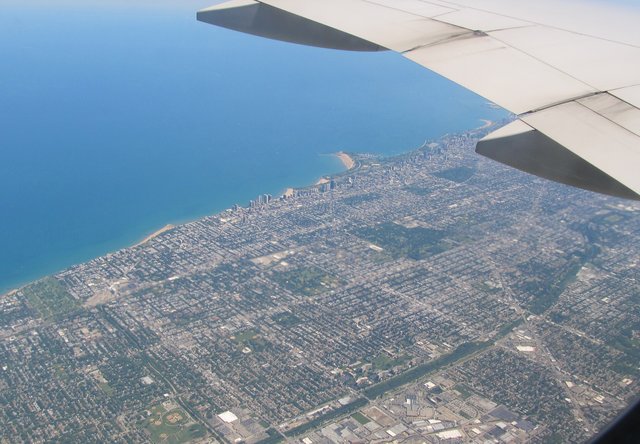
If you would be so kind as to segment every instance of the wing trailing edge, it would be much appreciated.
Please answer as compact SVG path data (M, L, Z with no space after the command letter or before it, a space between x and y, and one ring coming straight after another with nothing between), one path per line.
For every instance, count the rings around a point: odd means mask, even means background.
M318 47L357 51L393 50L424 67L442 75L518 115L519 120L491 134L478 143L476 151L490 158L529 173L565 184L618 197L640 200L640 49L631 42L616 41L543 24L537 20L503 11L482 10L480 0L471 7L445 1L391 0L233 0L198 12L198 20L231 29L268 38ZM507 1L501 8L512 7Z
M569 150L558 142L520 120L517 120L490 134L477 143L476 149L477 153L506 165L537 176L568 185L608 195L629 199L640 200L640 196L635 192Z
M222 27L262 37L293 43L324 48L357 51L382 51L387 49L347 33L263 3L250 0L234 0L198 11L197 20Z

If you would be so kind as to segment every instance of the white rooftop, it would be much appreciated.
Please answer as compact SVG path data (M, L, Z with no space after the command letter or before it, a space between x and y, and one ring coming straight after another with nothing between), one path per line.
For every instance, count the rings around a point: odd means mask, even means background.
M446 439L454 439L461 438L463 437L462 433L458 430L456 429L452 429L454 430L448 430L440 432L436 434L439 438Z
M222 420L227 423L235 422L238 418L235 414L230 411L226 411L222 413L217 416Z

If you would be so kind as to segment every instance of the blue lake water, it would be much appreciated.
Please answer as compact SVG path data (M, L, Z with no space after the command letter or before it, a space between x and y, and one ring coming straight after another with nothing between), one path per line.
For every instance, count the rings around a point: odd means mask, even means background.
M318 49L259 39L196 22L195 11L209 3L194 1L119 2L84 1L38 2L27 0L4 0L0 17L0 292L39 277L131 244L165 224L194 219L250 200L260 193L277 194L287 187L308 185L322 175L339 172L343 168L337 159L324 154L342 150L394 154L414 148L429 138L482 125L479 119L500 119L507 114L488 105L485 100L392 53L351 53Z

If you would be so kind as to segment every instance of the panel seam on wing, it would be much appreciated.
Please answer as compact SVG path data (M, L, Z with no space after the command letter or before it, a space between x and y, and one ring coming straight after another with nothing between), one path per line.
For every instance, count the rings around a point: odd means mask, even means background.
M359 0L363 2L370 4L389 9L409 14L417 17L430 19L433 18L432 16L422 15L416 13L408 10L399 8L393 7L389 5L368 0ZM422 3L437 6L441 6L436 4L428 2L420 2ZM449 8L453 10L446 13L449 13L459 11L459 9L453 8Z
M489 35L489 37L513 49L554 70L565 75L570 78L594 90L594 92L586 95L587 98L590 95L597 94L604 91L567 72L537 57L530 53L519 48L513 46L499 38L493 35ZM537 110L547 108L548 106L536 109ZM547 26L539 25L543 28Z
M450 42L463 40L480 36L487 36L484 32L480 31L473 31L466 28L460 27L454 25L446 24L448 25L457 27L465 31L458 34L446 37L442 39L436 41L418 45L409 49L399 52L402 56L410 52L423 48L431 47L440 45L445 44Z
M640 135L624 126L618 122L617 122L606 115L591 108L583 103L579 102L580 98L573 101L580 106L596 114L606 120L626 131L632 135L636 137L640 137ZM606 94L619 100L622 102L624 102L615 96L610 95L608 92L603 92L595 95L602 95ZM634 105L628 104L630 106L637 109Z
M591 93L585 94L564 100L556 102L519 114L518 117L522 116L526 116L532 114L552 108L558 106L568 103L575 102L579 100L591 97L602 94L607 94L603 91L597 91Z
M462 5L444 0L442 2L456 8L474 10L503 17L526 22L551 29L553 29L571 33L575 35L597 39L608 42L622 45L634 48L640 48L640 46L612 39L605 38L589 34L574 31L564 28L550 25L517 17L499 13L484 9Z

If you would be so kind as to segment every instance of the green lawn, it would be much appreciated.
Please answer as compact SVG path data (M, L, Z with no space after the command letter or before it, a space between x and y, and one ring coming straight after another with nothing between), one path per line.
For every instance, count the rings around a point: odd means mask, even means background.
M106 394L110 396L114 393L114 389L107 383L106 383L102 382L104 383L99 383L98 385L102 391Z
M55 364L53 367L54 375L58 378L64 381L66 381L69 379L69 375L63 366L59 364Z
M291 327L296 325L302 322L298 317L291 313L287 312L282 312L284 313L279 313L272 316L272 320L278 324L284 327Z
M253 339L259 334L259 330L251 328L253 329L251 329L245 330L234 334L234 338L233 340L239 344L244 344Z
M394 367L401 365L405 363L411 359L411 357L404 355L394 358L385 353L381 353L376 356L372 362L374 369L379 370L388 370Z
M235 333L232 340L238 345L239 349L244 349L244 347L248 347L250 349L255 352L259 352L263 351L271 346L271 343L266 339L260 335L260 331L256 328L252 328L239 332Z
M188 442L192 440L206 436L206 431L202 425L193 422L190 416L184 410L177 408L167 412L163 406L159 405L151 409L152 414L145 420L145 428L149 433L151 441L155 443L170 444L180 444Z
M370 421L370 419L368 418L360 412L359 411L351 415L357 422L363 425L369 423Z
M458 384L453 388L458 391L465 400L473 394L469 388L466 385L462 384Z

